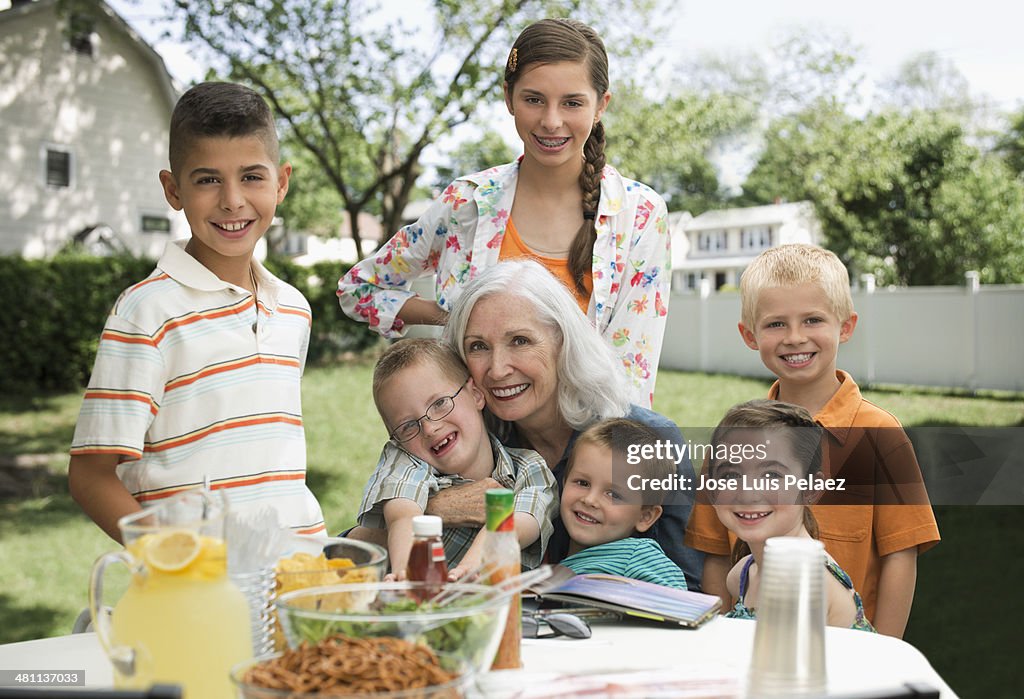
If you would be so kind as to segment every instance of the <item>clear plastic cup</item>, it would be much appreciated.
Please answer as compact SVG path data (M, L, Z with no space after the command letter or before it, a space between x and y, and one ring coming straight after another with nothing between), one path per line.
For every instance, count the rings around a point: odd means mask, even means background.
M826 604L825 599L825 554L823 544L815 539L795 537L775 537L767 540L761 565L755 636L747 689L748 697L804 697L824 695L827 690L825 651Z

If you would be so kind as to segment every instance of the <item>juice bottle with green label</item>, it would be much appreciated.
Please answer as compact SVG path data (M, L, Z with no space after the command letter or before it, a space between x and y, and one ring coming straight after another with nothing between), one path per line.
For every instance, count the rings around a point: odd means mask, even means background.
M494 568L487 582L495 584L521 573L521 553L514 525L514 492L507 489L491 489L486 492L486 538L481 560L486 569ZM521 667L521 597L517 592L512 599L504 632L491 669L512 669Z

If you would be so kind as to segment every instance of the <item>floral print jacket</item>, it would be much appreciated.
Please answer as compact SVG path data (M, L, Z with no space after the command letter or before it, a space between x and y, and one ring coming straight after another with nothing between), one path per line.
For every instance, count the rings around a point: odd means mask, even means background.
M373 255L357 264L339 281L338 294L343 311L352 318L366 322L387 339L404 335L403 321L396 316L405 302L415 294L409 284L420 276L433 275L435 300L441 309L449 311L464 285L483 269L498 262L501 243L515 194L519 161L458 178L437 198L419 220L402 228ZM624 178L610 165L603 170L593 261L593 291L587 316L616 353L630 382L630 402L646 407L651 406L667 313L670 287L670 243L666 206L661 197L646 185Z

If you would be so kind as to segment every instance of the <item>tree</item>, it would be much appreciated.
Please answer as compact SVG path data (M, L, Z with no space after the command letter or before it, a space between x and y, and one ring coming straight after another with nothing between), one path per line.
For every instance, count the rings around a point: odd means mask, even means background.
M647 98L637 86L626 86L616 91L605 117L608 160L630 177L648 184L665 198L670 210L686 210L696 214L721 205L723 198L716 173L709 156L716 143L749 124L752 114L741 101L722 95L703 96L689 93L658 99Z
M282 138L288 146L307 151L340 198L351 222L358 222L360 211L378 207L385 230L395 230L420 171L420 155L435 139L465 123L483 101L500 99L501 70L516 32L534 17L570 14L585 20L600 16L626 18L613 26L605 19L609 48L624 44L633 52L645 44L636 38L647 24L651 2L580 0L436 0L421 5L433 26L427 28L405 3L401 14L370 6L369 0L252 0L197 2L166 0L170 12L184 20L183 39L212 55L213 62L222 65L221 77L250 84L266 98L281 121ZM358 227L353 225L353 239L361 250ZM634 40L622 42L623 31L633 31Z
M344 203L337 191L331 184L313 155L308 150L286 145L282 153L282 159L291 163L293 170L288 193L278 210L285 224L285 235L292 230L328 237L336 236L344 219ZM268 239L269 252L275 255L283 242L283 239Z
M882 93L881 104L904 110L941 111L955 114L962 118L970 118L976 107L970 95L968 80L950 59L945 59L936 52L931 51L918 54L904 62L899 68L895 76L881 85Z
M1024 173L1024 107L1019 112L1009 117L1009 129L999 140L995 150L1000 154L1011 171L1019 177Z
M813 105L825 102L841 107L854 103L858 98L858 91L864 76L858 66L861 49L845 35L794 28L771 47L765 56L751 52L734 55L705 54L698 59L682 65L676 70L678 83L691 92L706 95L726 95L744 103L767 120L800 112Z
M813 200L830 248L851 268L851 273L874 272L881 282L908 285L959 284L968 269L980 270L983 283L1024 281L1024 237L1024 188L996 158L987 157L965 141L963 126L947 115L934 112L884 112L857 119L827 104L777 121L769 128L765 150L743 188L754 201L768 202L775 197Z
M480 171L488 167L512 161L517 157L517 153L496 130L485 126L478 138L462 141L448 156L445 164L436 168L437 176L434 185L441 190L459 176Z

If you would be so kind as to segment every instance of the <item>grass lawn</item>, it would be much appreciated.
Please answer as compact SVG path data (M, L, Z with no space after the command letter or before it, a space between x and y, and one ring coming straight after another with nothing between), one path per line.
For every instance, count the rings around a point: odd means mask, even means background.
M5 564L4 584L0 596L0 643L67 634L78 612L86 606L88 573L96 556L116 548L79 510L66 492L66 456L79 406L79 394L32 398L0 397L0 455L50 455L48 472L37 477L35 496L0 502L0 558ZM1011 584L1024 578L1019 561L1024 527L1024 507L936 507L943 543L920 558L916 603L906 638L926 655L935 668L961 696L1016 696L1006 688L1024 686L1019 663L1012 659L1021 606ZM373 469L385 434L370 397L371 363L359 360L346 365L309 369L304 377L303 393L308 449L309 484L323 506L330 531L335 532L352 524L364 482ZM865 391L867 398L899 416L904 425L1024 426L1024 401L1019 396L964 397L927 392ZM660 373L655 408L685 428L712 427L731 404L766 394L768 383L760 380L664 371Z

